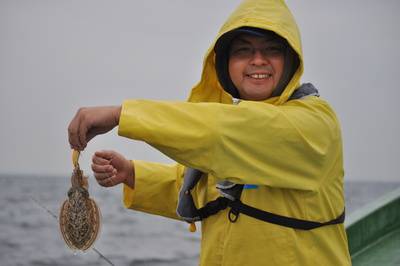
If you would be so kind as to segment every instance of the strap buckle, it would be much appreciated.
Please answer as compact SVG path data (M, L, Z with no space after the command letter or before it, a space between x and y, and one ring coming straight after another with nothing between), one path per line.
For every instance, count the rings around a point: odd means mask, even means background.
M232 206L231 207L228 213L228 218L230 222L234 223L238 220L240 212L238 211L240 210L238 210Z

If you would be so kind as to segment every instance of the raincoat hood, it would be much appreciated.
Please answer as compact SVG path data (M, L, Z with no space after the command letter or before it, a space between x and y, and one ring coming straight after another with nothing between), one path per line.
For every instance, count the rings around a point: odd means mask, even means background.
M297 25L290 11L283 0L278 1L270 0L247 0L242 2L236 10L231 15L220 30L216 38L206 53L203 65L203 70L200 82L193 88L189 100L191 102L211 102L232 103L232 97L229 93L225 92L219 81L215 68L215 55L214 47L220 37L226 33L244 27L250 27L262 29L274 32L285 39L298 56L299 64L297 69L283 91L279 96L269 98L262 101L278 105L285 103L294 91L300 84L300 79L303 72L303 60L300 35Z

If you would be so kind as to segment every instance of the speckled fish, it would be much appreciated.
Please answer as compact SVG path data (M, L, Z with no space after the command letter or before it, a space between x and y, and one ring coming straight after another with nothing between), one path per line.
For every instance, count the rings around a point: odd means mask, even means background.
M64 201L60 209L59 224L61 233L68 247L74 250L79 250L84 251L90 248L94 243L100 231L101 217L100 210L94 200L89 197L88 188L88 180L87 178L80 169L78 164L79 152L74 150L72 158L74 166L73 173L71 179L71 187L68 191L68 199Z

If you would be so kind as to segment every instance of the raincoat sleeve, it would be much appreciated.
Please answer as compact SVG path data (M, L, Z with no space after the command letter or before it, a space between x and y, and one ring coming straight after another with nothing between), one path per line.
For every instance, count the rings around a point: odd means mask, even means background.
M123 103L119 126L119 135L146 142L176 161L183 165L198 169L213 175L218 179L245 184L257 184L275 187L315 191L327 179L335 177L330 172L341 156L341 139L339 126L335 115L327 103L321 99L312 96L299 100L293 100L278 106L262 102L244 101L237 105L210 103L169 102L140 100L128 100Z
M123 202L125 207L127 208L176 219L178 219L176 212L177 198L178 192L182 182L184 167L178 164L162 164L137 160L132 161L135 168L135 188L133 189L126 185L123 186Z

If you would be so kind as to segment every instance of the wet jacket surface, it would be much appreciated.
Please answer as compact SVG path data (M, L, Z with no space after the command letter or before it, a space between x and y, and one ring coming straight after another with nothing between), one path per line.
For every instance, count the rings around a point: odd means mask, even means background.
M197 207L202 207L208 202L217 198L219 194L215 186L217 181L226 180L237 183L255 185L243 190L240 200L246 204L270 212L300 219L324 222L336 218L344 210L342 144L340 127L334 112L326 101L314 96L288 101L289 97L300 84L300 78L303 72L303 62L300 35L293 17L283 1L266 0L262 1L249 0L243 2L222 27L216 39L224 33L239 27L248 26L271 30L285 38L300 57L300 65L282 94L264 101L242 101L236 105L232 105L232 97L224 91L218 81L215 70L213 43L205 56L201 81L192 89L188 102L128 100L123 103L119 126L119 135L146 142L177 162L171 165L135 160L135 190L124 185L123 200L127 208L177 219L176 210L179 189L182 183L185 166L201 170L206 173L192 193ZM297 230L261 221L245 215L240 215L236 223L231 223L227 217L227 209L202 221L202 231L200 265L208 266L279 265L351 265L344 224L327 226L309 231Z

